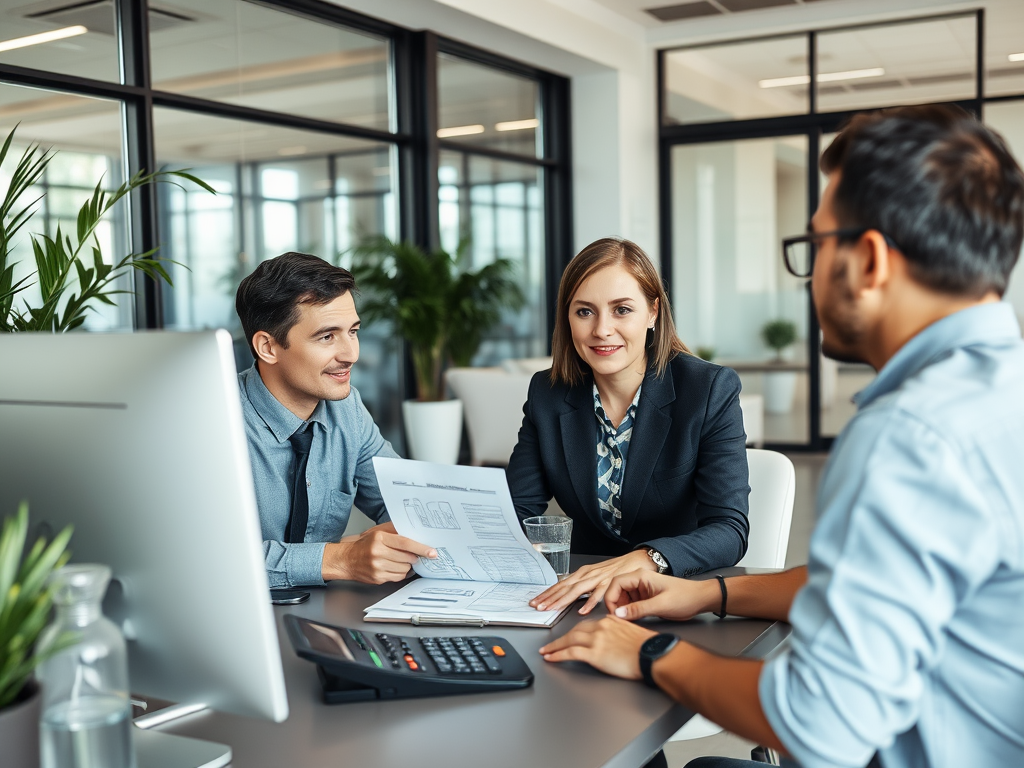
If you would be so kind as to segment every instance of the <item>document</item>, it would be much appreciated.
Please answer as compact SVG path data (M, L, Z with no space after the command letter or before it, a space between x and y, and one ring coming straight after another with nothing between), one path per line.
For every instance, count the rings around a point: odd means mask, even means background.
M366 621L412 621L416 623L471 623L551 626L563 612L539 612L528 605L529 600L557 581L557 576L543 555L532 547L519 525L503 469L442 465L416 461L376 457L372 460L383 500L398 533L433 547L439 556L435 559L419 558L412 568L421 577L366 610Z

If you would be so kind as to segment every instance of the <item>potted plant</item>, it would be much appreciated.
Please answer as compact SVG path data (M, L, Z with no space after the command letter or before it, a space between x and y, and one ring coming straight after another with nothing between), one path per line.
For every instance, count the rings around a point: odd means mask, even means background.
M406 341L413 364L417 388L417 400L402 403L409 453L412 458L454 464L457 460L462 428L462 404L459 400L444 401L443 371L448 364L468 365L486 333L499 322L504 308L519 309L525 302L514 276L514 262L502 258L476 270L469 269L464 244L454 256L441 249L428 252L411 242L396 243L382 236L367 240L354 250L352 273L365 296L360 310L368 321L382 320L390 323L396 335Z
M785 414L791 411L795 393L796 379L796 371L791 370L768 371L764 375L764 386L765 410L770 413ZM777 319L768 322L761 328L761 337L765 344L776 353L773 362L781 365L783 361L783 352L795 342L797 335L796 325L791 320Z
M66 548L71 535L71 527L64 529L48 544L40 537L26 553L25 546L28 530L28 504L23 502L15 516L5 518L0 539L0 742L3 746L5 766L12 768L37 768L39 761L39 728L41 704L40 692L32 677L33 670L44 659L35 652L36 640L50 617L51 595L48 579L51 573L65 564L69 557ZM50 654L61 651L73 638L66 638L51 647Z
M100 182L78 212L76 231L71 236L59 226L54 234L34 234L30 236L36 272L15 280L15 268L19 265L10 260L16 234L31 220L40 197L32 197L32 188L39 180L56 153L31 144L17 161L5 193L0 201L0 332L35 331L63 332L79 328L96 303L115 305L114 296L130 292L117 287L119 278L127 271L138 270L155 280L171 281L162 260L154 256L154 251L127 255L115 263L106 264L96 234L97 226L106 214L123 198L139 187L158 181L171 181L175 178L186 179L214 194L213 188L185 171L140 172L111 192L103 190ZM28 301L18 301L20 294L32 285L39 285L39 304L34 306ZM6 138L0 150L0 167L6 161L14 139L16 128Z
M716 348L709 346L698 346L694 351L696 356L706 361L711 362L713 361L716 353Z

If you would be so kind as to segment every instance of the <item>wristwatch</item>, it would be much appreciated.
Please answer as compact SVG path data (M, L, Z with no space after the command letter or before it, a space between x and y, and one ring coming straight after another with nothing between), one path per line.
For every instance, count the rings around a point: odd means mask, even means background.
M647 554L655 564L657 566L659 575L669 572L670 567L667 561L661 553L655 549L647 546Z
M650 638L641 645L639 656L639 665L644 681L649 687L657 688L652 676L652 663L671 651L678 642L678 638L674 635L669 633L662 633Z

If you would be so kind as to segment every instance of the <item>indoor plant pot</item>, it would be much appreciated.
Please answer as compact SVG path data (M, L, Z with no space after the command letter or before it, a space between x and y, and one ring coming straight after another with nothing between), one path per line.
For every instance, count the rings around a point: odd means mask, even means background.
M40 689L34 680L29 680L22 689L20 696L10 705L0 710L0 744L4 753L3 762L4 768L38 768L40 761L40 735L39 730L42 698Z
M409 400L403 402L403 417L408 452L411 458L418 460L444 464L457 464L462 434L463 409L461 399L428 402Z

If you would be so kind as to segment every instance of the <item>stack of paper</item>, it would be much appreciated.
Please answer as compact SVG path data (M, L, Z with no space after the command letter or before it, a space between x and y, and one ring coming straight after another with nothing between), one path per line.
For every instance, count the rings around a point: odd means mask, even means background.
M398 533L435 548L439 556L434 560L422 558L412 567L421 577L365 610L365 620L439 624L552 626L564 611L537 611L528 605L529 600L557 582L557 576L542 554L533 548L522 531L513 505L503 469L443 465L377 457L372 459L383 499Z

